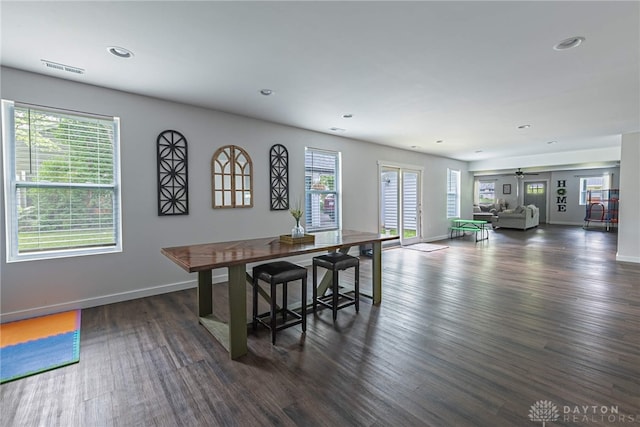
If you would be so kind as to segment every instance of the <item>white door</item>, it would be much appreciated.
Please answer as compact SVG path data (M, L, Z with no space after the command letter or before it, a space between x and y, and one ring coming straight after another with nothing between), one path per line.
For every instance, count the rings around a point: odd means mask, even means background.
M417 243L421 240L421 230L420 226L421 212L421 205L419 201L421 175L420 171L407 170L401 169L402 195L402 218L401 227L402 231L401 238L401 245Z
M401 237L400 241L403 245L420 242L421 238L421 171L408 169L400 167L384 166L380 168L380 233Z

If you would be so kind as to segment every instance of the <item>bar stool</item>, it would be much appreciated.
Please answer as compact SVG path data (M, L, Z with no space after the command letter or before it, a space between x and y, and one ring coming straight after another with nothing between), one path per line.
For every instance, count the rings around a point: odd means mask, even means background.
M257 322L261 323L271 330L272 340L273 345L276 341L276 331L284 329L298 324L302 324L302 331L306 332L306 316L307 272L306 268L297 265L286 261L277 261L258 265L253 268L253 320L252 322L253 330L257 330ZM287 291L288 281L302 280L302 286L301 292L302 298L301 314L295 312L287 308ZM258 315L258 280L262 280L270 284L270 311ZM282 297L282 307L278 309L276 303L276 289L279 284L283 284ZM278 325L277 318L281 313L282 323ZM293 319L287 320L287 315L293 316ZM265 319L269 319L268 323Z
M355 257L339 252L334 252L313 258L313 311L316 312L318 303L332 309L333 313L333 320L335 321L337 317L337 310L353 305L355 305L356 312L359 312L359 259ZM338 272L355 266L354 293L354 297L340 292L338 281ZM317 267L322 267L332 272L332 294L318 297L317 292ZM348 300L339 304L339 297Z

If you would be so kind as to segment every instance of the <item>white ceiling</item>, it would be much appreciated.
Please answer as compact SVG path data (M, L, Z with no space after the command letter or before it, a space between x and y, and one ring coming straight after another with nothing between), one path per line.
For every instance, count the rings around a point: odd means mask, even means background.
M640 131L640 2L596 2L455 2L266 2L57 2L1 1L1 65L52 76L177 101L327 133L334 127L347 129L339 135L468 161L618 146L621 134ZM44 59L87 70L83 76L44 67L40 60ZM573 35L587 38L577 49L554 51L555 44ZM134 52L134 58L124 60L107 53L107 46L122 46ZM275 91L269 98L258 94L263 87ZM341 118L344 113L354 114L352 119ZM516 128L529 123L529 130Z

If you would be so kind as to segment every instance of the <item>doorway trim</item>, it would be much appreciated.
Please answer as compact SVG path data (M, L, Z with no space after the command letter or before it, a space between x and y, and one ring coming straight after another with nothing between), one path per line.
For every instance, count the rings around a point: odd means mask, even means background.
M522 180L522 202L524 206L524 198L526 194L526 184L529 183L541 182L545 182L545 197L546 201L545 214L545 223L549 223L550 205L550 197L549 184L550 180L547 178L539 179L535 179L529 178L531 179L526 179Z
M398 185L399 189L397 203L398 207L399 229L398 233L400 238L399 243L403 245L407 244L401 233L403 227L401 222L404 214L402 201L403 181L402 183L403 172L415 172L419 173L418 189L417 194L417 224L418 232L416 237L411 239L412 243L422 242L423 224L422 211L423 213L422 205L423 193L424 167L416 165L397 162L377 160L378 167L377 176L378 208L377 221L378 232L380 232L380 228L382 224L382 213L380 207L382 203L382 183L381 176L384 168L395 169L399 171L399 181Z

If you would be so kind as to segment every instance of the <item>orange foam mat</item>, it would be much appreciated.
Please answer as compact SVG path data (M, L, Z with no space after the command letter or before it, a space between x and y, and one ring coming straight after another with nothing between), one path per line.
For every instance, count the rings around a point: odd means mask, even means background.
M79 311L75 310L56 314L8 323L0 324L0 347L4 347L47 337L75 331L81 326L79 324L80 320Z

